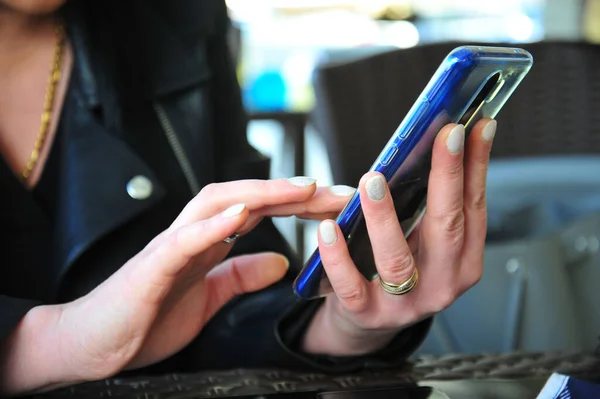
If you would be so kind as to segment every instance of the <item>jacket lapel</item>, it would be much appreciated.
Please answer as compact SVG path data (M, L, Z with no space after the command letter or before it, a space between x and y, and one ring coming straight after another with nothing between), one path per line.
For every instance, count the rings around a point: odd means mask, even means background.
M62 149L61 176L59 190L56 232L57 239L56 262L59 268L59 279L64 274L84 251L92 244L118 227L156 204L166 193L152 171L136 153L125 143L110 133L96 121L88 110L80 108L72 102L69 106L73 112L65 113L63 121ZM150 188L152 192L142 195L132 195L130 183L135 176L144 178L145 188Z
M206 115L197 110L209 109L199 99L186 97L184 104L174 104L170 101L161 101L174 92L182 93L185 89L207 80L211 74L206 59L206 42L198 38L213 33L216 27L205 21L198 25L197 18L185 17L184 11L197 2L178 0L180 5L161 9L161 1L107 2L73 2L64 10L75 58L72 82L76 89L71 91L64 108L71 110L63 115L64 133L62 137L62 165L56 235L58 239L56 262L60 270L59 278L63 276L84 251L107 234L157 204L167 193L150 168L124 138L128 132L122 130L122 106L130 101L148 101L164 104L164 111L177 131L197 131ZM148 198L134 199L127 191L128 185L135 176L141 176L151 183L152 193ZM193 168L204 175L212 169L212 157L187 156L194 160ZM208 18L215 13L209 12L216 2L198 2L200 14ZM198 143L188 143L189 137L183 133L179 138L185 148L198 148ZM196 107L181 115L180 108L186 104ZM191 96L198 95L192 90ZM187 40L192 35L195 40Z

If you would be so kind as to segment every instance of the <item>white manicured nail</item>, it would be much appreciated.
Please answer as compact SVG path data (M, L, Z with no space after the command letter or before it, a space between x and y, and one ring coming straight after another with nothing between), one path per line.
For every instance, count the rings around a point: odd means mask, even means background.
M309 177L301 176L297 176L288 179L288 182L298 187L307 187L316 183L316 179L311 178Z
M374 201L380 201L385 197L386 193L386 184L384 179L381 175L377 175L368 179L365 186L365 189L369 198Z
M241 203L232 206L228 208L222 213L223 217L228 218L236 216L242 213L246 207L245 203Z
M322 242L327 245L333 245L337 240L337 234L336 227L334 223L330 221L323 221L319 226L319 231L321 238Z
M447 148L450 153L454 155L460 153L463 149L465 137L465 131L463 125L458 125L454 127L448 136L446 142Z
M497 124L496 120L492 120L487 123L483 129L482 133L482 137L485 141L490 142L492 142L494 138L496 132Z
M341 196L349 196L353 195L356 191L356 189L352 187L344 185L336 185L331 187L330 186L330 190L334 195Z

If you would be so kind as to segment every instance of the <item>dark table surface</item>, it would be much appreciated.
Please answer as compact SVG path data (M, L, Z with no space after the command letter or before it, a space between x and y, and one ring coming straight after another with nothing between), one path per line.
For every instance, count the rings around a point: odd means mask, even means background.
M314 397L315 392L398 386L417 382L500 379L508 380L513 379L517 380L538 377L547 379L554 371L592 381L600 381L600 357L593 353L512 353L500 355L457 355L438 357L421 357L403 369L340 375L335 375L277 370L238 370L189 374L172 374L159 376L116 379L83 384L42 395L36 395L31 398L81 398L184 399L247 396L260 397L274 393L298 397L303 397L292 393L306 393L306 397Z

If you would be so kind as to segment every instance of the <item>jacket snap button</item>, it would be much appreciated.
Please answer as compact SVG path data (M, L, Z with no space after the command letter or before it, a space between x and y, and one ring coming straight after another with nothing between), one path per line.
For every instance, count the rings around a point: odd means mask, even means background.
M142 200L146 199L151 196L153 189L153 185L150 179L142 175L133 177L127 184L127 192L131 198L138 200Z

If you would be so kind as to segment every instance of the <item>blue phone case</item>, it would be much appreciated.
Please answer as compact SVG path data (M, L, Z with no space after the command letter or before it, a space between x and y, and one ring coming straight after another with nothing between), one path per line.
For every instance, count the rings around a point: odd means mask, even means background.
M471 46L463 46L455 49L447 56L380 154L370 170L382 173L387 179L404 235L408 237L424 213L428 179L431 165L431 153L433 142L441 127L449 123L463 123L467 133L479 119L487 117L494 118L532 66L533 58L526 50L515 48ZM369 280L377 279L377 274L365 222L360 204L358 191L350 200L338 217L337 222L347 242L350 254L359 271ZM297 296L307 300L325 296L333 291L322 265L318 248L311 256L294 282L294 290Z

